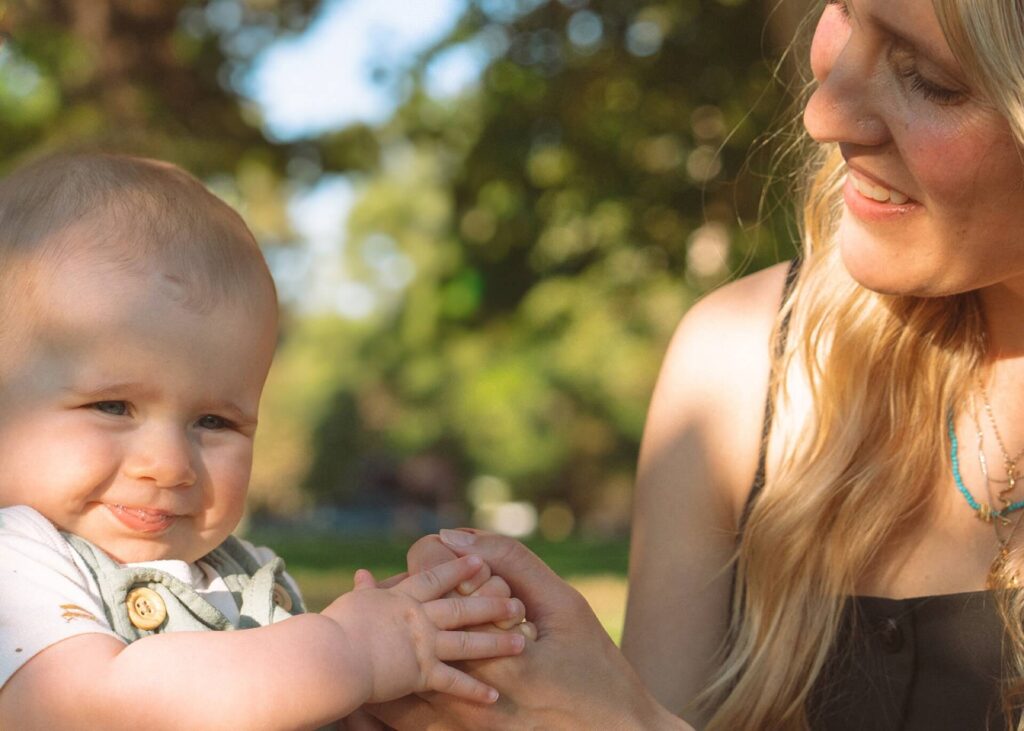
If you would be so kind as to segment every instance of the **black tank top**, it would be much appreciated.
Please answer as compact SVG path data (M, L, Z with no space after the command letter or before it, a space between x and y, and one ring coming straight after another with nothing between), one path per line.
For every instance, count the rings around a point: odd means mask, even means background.
M813 731L980 731L986 729L1001 731L1008 726L1000 705L1001 647L1005 633L990 592L963 593L895 599L863 596L848 597L843 621L825 669L815 684L808 706L808 715ZM741 518L741 532L752 505L764 487L767 438L771 427L772 406L767 402L757 472ZM790 292L799 269L799 260L795 260L787 273L785 296ZM784 344L789 321L783 321L780 344Z

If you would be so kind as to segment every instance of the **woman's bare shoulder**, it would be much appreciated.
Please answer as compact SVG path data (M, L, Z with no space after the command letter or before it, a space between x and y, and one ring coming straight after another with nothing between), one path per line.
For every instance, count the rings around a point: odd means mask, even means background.
M709 293L692 306L680 323L676 339L681 346L700 344L715 352L732 345L761 348L768 341L780 304L789 262L783 262L731 282Z
M756 469L768 384L771 355L771 337L784 289L788 263L781 263L734 281L708 294L692 307L680 323L666 357L655 398L659 409L683 418L699 420L709 469L716 477L717 487L728 502L734 517L739 515Z
M728 570L735 547L735 528L756 470L770 365L770 340L785 281L786 265L779 265L732 282L701 299L682 319L666 356L648 414L637 473L631 541L630 589L622 648L659 701L678 714L687 707L713 674L727 630L731 576Z

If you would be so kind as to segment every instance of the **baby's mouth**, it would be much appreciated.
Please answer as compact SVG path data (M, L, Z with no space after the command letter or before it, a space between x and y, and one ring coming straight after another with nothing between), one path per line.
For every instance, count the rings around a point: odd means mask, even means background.
M144 532L157 532L169 527L179 516L169 512L119 504L109 504L108 507L115 516L125 525L134 530Z
M862 195L870 199L880 203L890 203L896 205L904 205L910 201L910 197L899 191L878 185L866 180L855 174L851 173L848 176L855 190Z

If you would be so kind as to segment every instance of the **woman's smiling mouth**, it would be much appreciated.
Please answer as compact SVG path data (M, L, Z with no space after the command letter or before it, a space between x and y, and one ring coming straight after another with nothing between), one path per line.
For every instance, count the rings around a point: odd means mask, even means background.
M903 192L889 187L848 165L847 170L846 181L843 187L843 197L849 211L862 221L874 223L882 223L905 219L907 215L923 210L922 205Z
M910 200L909 196L899 191L881 186L873 183L865 179L851 171L849 175L850 182L858 193L879 203L890 203L896 205L904 205Z

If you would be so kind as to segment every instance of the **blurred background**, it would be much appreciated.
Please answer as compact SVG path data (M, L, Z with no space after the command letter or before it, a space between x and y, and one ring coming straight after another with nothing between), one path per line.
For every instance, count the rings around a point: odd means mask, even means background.
M805 65L802 49L780 62L813 0L0 0L9 41L0 52L0 173L49 149L100 147L169 159L192 171L243 214L262 245L279 286L284 317L278 353L262 405L247 532L283 554L317 608L348 586L353 568L368 565L383 574L399 571L410 540L439 527L470 524L523 537L592 598L613 634L621 623L632 481L646 409L663 352L681 315L703 291L792 255L794 235L777 154L790 140L781 127L793 118L794 71Z

